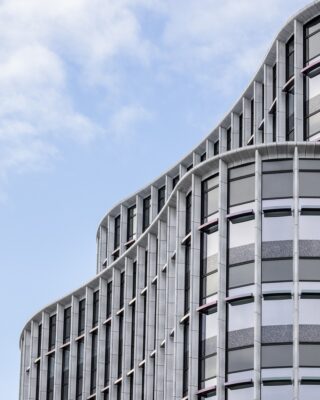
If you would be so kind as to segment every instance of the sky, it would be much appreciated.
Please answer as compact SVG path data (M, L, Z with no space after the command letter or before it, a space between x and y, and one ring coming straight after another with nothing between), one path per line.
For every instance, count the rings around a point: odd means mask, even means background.
M96 263L96 231L100 220L112 206L147 184L177 162L208 134L231 108L253 77L277 33L290 16L309 3L304 0L57 0L1 0L0 5L0 272L2 286L0 292L0 395L8 400L18 400L19 380L19 337L25 323L41 308L75 289L94 276Z

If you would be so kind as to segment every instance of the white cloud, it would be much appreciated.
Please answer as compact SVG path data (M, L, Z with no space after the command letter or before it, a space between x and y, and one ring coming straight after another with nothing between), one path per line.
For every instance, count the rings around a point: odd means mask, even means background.
M102 126L86 113L79 110L77 97L73 92L74 86L103 85L114 91L120 81L113 64L116 58L123 54L144 63L148 57L148 43L142 39L138 20L131 8L148 3L146 1L76 0L5 0L0 3L0 119L1 177L5 178L10 171L21 171L45 167L47 160L57 155L59 150L57 140L73 140L78 143L86 143L98 136L107 132L107 127ZM129 123L134 123L146 116L140 107L121 109L114 117L114 125L117 131L124 133Z

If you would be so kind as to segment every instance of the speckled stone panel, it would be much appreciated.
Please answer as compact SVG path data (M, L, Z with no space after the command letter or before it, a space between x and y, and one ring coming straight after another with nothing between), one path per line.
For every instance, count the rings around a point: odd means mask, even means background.
M247 245L241 246L233 248L229 250L229 263L230 265L238 263L246 262L250 261L254 259L254 244L249 244Z
M262 257L263 259L274 258L285 258L292 257L293 251L293 241L289 240L287 241L275 241L263 242L262 245Z
M264 344L277 343L281 343L292 342L293 338L293 329L292 325L277 325L275 326L263 326L262 329L262 343Z
M299 251L300 257L320 257L320 241L316 240L300 240L299 243Z
M320 342L320 325L300 325L299 328L299 338L300 342L310 342L308 343Z
M228 348L231 349L247 346L249 346L253 345L254 341L254 328L249 328L240 330L234 331L232 331L228 333Z

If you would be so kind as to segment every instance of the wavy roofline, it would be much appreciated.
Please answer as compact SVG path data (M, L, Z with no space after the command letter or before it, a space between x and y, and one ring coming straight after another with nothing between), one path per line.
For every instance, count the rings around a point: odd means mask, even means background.
M96 235L96 238L98 238L100 226L103 226L108 216L112 214L113 211L122 204L128 201L137 195L150 187L155 183L163 178L185 161L188 157L192 156L192 154L197 148L206 143L206 141L210 139L219 128L233 111L238 104L245 96L250 89L252 85L257 79L263 67L267 62L268 58L272 52L272 50L276 43L281 37L281 35L287 33L289 37L293 34L286 29L296 20L299 20L299 17L312 8L318 6L318 10L320 14L320 0L315 0L305 6L290 17L282 28L275 37L265 55L253 78L238 99L212 131L197 145L176 163L171 167L161 174L158 177L131 194L118 202L107 211L99 222ZM314 15L302 22L305 24L309 20L313 20Z

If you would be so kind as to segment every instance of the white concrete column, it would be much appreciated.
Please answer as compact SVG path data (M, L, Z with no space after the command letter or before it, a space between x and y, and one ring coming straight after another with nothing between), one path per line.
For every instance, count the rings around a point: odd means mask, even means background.
M294 86L294 132L296 141L303 141L304 137L304 98L303 94L304 84L304 79L301 73L304 63L303 42L304 38L303 31L303 24L296 19L294 22L294 77L295 81Z
M189 361L188 398L191 399L196 398L196 393L198 390L198 385L199 345L199 313L196 311L199 305L200 279L200 233L198 229L201 224L201 178L196 175L192 175L192 192L191 233L190 276L190 312L189 335Z
M77 363L77 343L75 340L78 335L78 329L79 307L79 302L78 297L72 296L71 305L71 320L70 343L70 357L69 380L69 399L75 398L76 394L76 385Z
M146 399L152 398L153 391L154 377L154 368L155 364L154 359L150 357L151 353L155 350L155 333L156 329L155 310L156 301L157 285L151 285L151 280L153 280L156 275L156 268L157 264L156 253L156 243L157 239L155 235L149 233L148 258L148 268L149 278L148 282L147 303L147 317L146 340L146 353L145 376L145 393Z
M135 320L135 345L134 362L135 370L133 380L134 378L134 399L141 400L142 386L142 369L138 367L139 363L143 360L143 351L144 309L144 296L140 294L144 287L144 282L145 260L146 251L144 247L137 246L137 272L137 288Z
M272 104L273 100L273 92L272 94L273 89L272 85L273 79L273 74L272 67L268 65L264 64L264 131L265 143L271 143L273 138L273 131L272 133L273 125L273 115L269 114L269 110Z
M106 344L105 339L105 331L103 323L106 318L107 294L107 281L101 277L99 280L99 303L98 326L98 334L97 357L97 375L96 396L96 400L102 399L101 391L104 387L105 358L105 348Z
M207 139L206 142L206 149L207 159L208 159L214 156L214 144L211 140Z
M172 177L171 177L167 175L166 176L166 201L167 201L171 194L173 189L173 181Z
M167 223L159 220L158 241L158 269L157 276L158 274L157 287L157 323L156 346L157 351L155 367L155 399L160 400L164 399L164 375L165 353L164 348L160 348L160 344L165 338L165 323L166 301L166 273L162 272L162 267L166 264L167 256Z
M89 333L92 328L93 300L93 291L90 287L86 287L86 293L85 316L85 326L84 349L83 372L83 398L86 399L90 394L90 389L91 355L92 341L91 334Z
M219 129L219 153L221 154L227 151L227 129L224 128L220 126Z
M294 393L293 400L299 400L299 157L298 148L295 147L293 172L294 180L293 194L294 206L294 229L293 252L293 301L294 305L293 328L293 367L294 389Z
M251 105L250 100L244 97L242 100L243 104L242 103L243 109L243 146L246 146L251 136Z
M56 321L56 348L55 355L54 378L54 400L60 400L61 396L61 388L62 366L62 349L60 349L63 343L63 331L64 311L64 307L59 303L57 304Z
M107 265L109 265L111 264L113 260L112 253L115 249L114 248L114 244L115 224L115 219L114 217L109 215L107 218Z
M120 270L113 268L113 276L112 280L113 284L112 293L112 320L111 327L110 350L110 383L109 396L110 400L117 400L117 387L113 384L118 378L118 358L119 336L119 317L116 315L120 308Z
M42 316L42 330L41 353L40 376L40 400L46 400L47 375L48 367L48 360L46 354L48 351L49 329L49 314L43 311Z
M35 362L33 362L37 359L38 347L38 329L39 325L35 320L31 321L31 325L30 358L30 364L26 367L30 369L29 370L28 389L29 387L28 396L28 400L35 400L36 394L36 382L37 366ZM43 358L41 358L41 360L36 362L42 362ZM24 372L24 374L26 370L25 368ZM41 368L41 363L40 366Z
M262 137L263 133L263 132L259 130L259 126L262 121L263 117L262 108L262 96L263 92L262 85L260 82L254 81L254 131L255 137L254 142L255 144L259 144L263 143Z
M125 245L127 241L127 223L128 209L122 203L120 207L121 211L120 231L120 255L124 253L125 249L126 251Z
M168 207L167 236L167 259L166 282L166 328L165 326L166 331L165 336L166 340L165 353L165 374L164 378L165 386L164 399L171 399L173 396L174 372L172 367L174 364L174 341L170 334L175 326L175 261L171 258L176 248L176 208Z
M198 153L194 152L193 153L193 167L194 167L200 163L201 156Z
M226 377L225 376L225 369L226 345L225 341L226 329L226 308L225 304L226 290L226 274L227 262L226 258L227 248L226 249L227 241L227 223L226 219L227 211L227 165L223 160L219 160L219 210L219 236L218 269L219 288L218 293L218 324L217 347L217 396L219 400L225 400L225 390L224 385Z
M151 186L151 197L150 216L150 224L151 224L153 220L154 220L158 213L158 190L155 186Z
M104 262L107 258L107 231L106 227L100 225L99 229L99 233L97 243L97 253L98 251L97 258L97 273L98 273L105 268L103 265Z
M277 65L276 69L277 73L277 108L276 112L277 124L277 141L282 142L286 140L286 95L282 90L286 82L286 47L284 42L277 40L276 44L277 60Z
M178 190L177 195L177 214L176 221L177 225L176 230L176 246L175 289L175 322L174 345L174 388L173 399L177 400L182 398L182 388L183 366L183 348L184 332L183 325L181 325L180 321L184 315L184 289L185 267L185 248L181 244L181 243L185 236L186 206L186 196L184 192Z
M133 262L130 258L126 257L125 260L125 275L124 298L123 327L123 341L122 364L122 400L129 400L130 392L130 380L126 375L131 369L130 365L131 363L131 346L132 324L132 306L129 306L129 303L132 299L133 270Z
M239 115L233 112L231 114L231 149L233 150L239 148Z
M261 312L262 289L261 282L261 251L262 229L261 216L262 218L261 197L261 184L262 180L261 163L261 157L258 151L256 151L255 158L255 275L255 286L256 290L255 295L254 302L254 400L260 400L261 392L260 388L261 386L261 323L262 325Z

